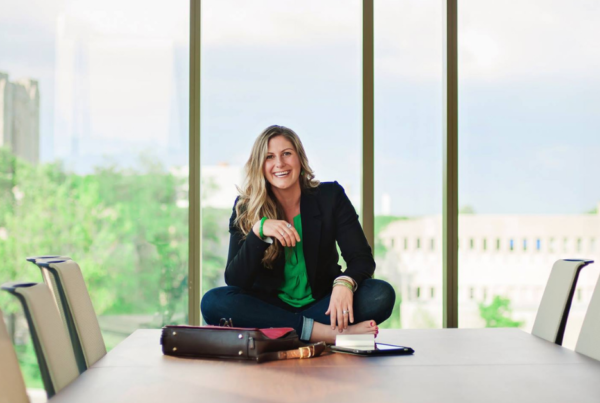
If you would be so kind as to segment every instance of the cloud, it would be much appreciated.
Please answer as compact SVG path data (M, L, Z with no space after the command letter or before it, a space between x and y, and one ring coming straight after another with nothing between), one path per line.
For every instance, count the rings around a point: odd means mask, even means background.
M574 75L595 79L600 68L600 49L596 38L600 36L600 3L593 0L581 0L567 4L558 0L542 0L491 2L464 0L459 3L459 54L461 79L493 80ZM321 49L342 46L360 50L362 27L362 5L360 0L306 0L301 2L289 0L204 0L202 4L202 43L205 48L246 48L261 51L280 48L293 49L310 54L306 49ZM189 43L189 2L181 0L166 3L160 0L108 0L101 2L90 0L47 1L31 0L12 4L0 12L0 32L7 38L12 31L25 27L33 39L42 30L50 34L55 30L57 13L63 13L81 21L82 25L98 35L141 36L145 38L168 39L183 44ZM383 0L375 2L375 66L378 79L392 79L408 77L413 80L441 80L443 71L443 9L440 0Z
M325 2L318 0L293 1L289 0L215 0L202 2L202 41L204 46L245 46L258 47L307 46L316 47L350 41L360 43L362 24L361 16L362 8L360 0L329 0Z
M590 1L579 1L566 3L556 0L534 0L525 2L516 0L509 0L501 2L483 2L475 0L460 1L459 18L459 47L460 77L466 79L497 80L527 78L586 76L596 78L596 73L600 67L600 53L596 38L600 35L600 29L597 22L600 18L600 3Z
M584 145L562 144L548 147L538 147L533 153L530 164L530 168L542 171L546 170L552 173L561 172L569 172L576 173L581 169L580 176L586 176L587 172L600 172L600 161L595 156L600 155L600 145ZM575 165L574 166L574 161L578 161Z
M107 0L100 2L93 0L69 0L61 14L78 24L78 30L85 30L88 34L99 36L139 37L149 40L165 39L176 42L189 43L189 2L180 0L168 2L168 9L164 1L156 0L133 1Z

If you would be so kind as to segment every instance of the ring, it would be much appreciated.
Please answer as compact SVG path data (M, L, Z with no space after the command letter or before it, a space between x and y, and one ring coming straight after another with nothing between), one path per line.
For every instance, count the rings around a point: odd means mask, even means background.
M347 310L343 310L342 312L344 315L349 313L349 311Z
M290 228L293 226L289 223L288 222L286 226L288 227L286 228Z

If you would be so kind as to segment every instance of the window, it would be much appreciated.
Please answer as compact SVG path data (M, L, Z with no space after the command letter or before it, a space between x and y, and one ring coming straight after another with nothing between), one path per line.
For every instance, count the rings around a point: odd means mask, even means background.
M24 175L0 172L4 178L18 178L5 187L13 227L0 220L0 241L19 233L22 238L61 219L78 243L57 237L47 246L71 254L81 262L100 316L115 316L101 323L109 335L117 316L131 328L186 321L188 178L188 2L176 0L166 8L158 2L118 4L86 1L46 2L42 10L27 0L25 6L5 7L5 24L0 24L1 41L0 86L26 98L27 128L16 137L18 146L2 149L1 164L32 170L35 181L66 192L65 205L50 212L31 198L35 191ZM540 263L575 251L596 252L598 234L587 230L599 195L588 189L600 167L595 155L600 124L590 109L600 85L596 79L600 56L589 50L588 39L599 36L599 11L580 0L570 1L568 14L558 5L460 1L460 96L459 189L461 205L473 206L469 224L484 229L490 238L490 264L476 266L467 252L460 257L460 283L471 284L473 273L493 298L498 290L494 274L508 267L521 288L540 286L528 278L547 278L544 267L513 252L533 227L539 236L535 244ZM272 122L288 125L300 134L319 179L340 181L360 215L361 129L361 3L357 0L308 0L300 6L279 1L207 0L203 1L202 72L202 181L203 291L222 284L228 238L225 230L253 138ZM413 253L405 253L389 272L399 275L398 295L408 295L404 311L416 312L408 302L415 284L441 284L442 248L437 249L428 228L441 229L441 142L443 81L441 7L440 1L384 0L376 2L375 85L375 212L378 230L388 220L399 221L398 231L378 245L408 249L408 239L429 243L428 266L407 277ZM108 303L103 259L120 262L110 275L131 280L120 282ZM441 307L420 303L419 308L434 319L425 326L441 326ZM516 293L511 302L515 315L529 319L531 308ZM463 249L474 249L480 232L468 230ZM404 327L422 327L417 314L402 317ZM564 233L559 220L566 215L580 215ZM565 151L581 157L581 164L568 165L562 157ZM378 266L385 263L385 247L374 247ZM477 306L467 304L461 318L477 314ZM45 218L34 225L24 219L25 213ZM136 292L126 292L133 278L139 281ZM542 255L541 239L548 243L548 256ZM399 324L399 309L388 324ZM6 262L22 259L7 252ZM537 275L519 277L526 269ZM109 338L109 348L122 336ZM128 321L134 316L144 323Z
M588 0L573 0L567 8L556 2L533 1L525 3L514 0L498 3L489 1L459 0L458 5L458 75L459 109L458 124L459 206L471 206L478 213L461 222L461 231L472 234L481 229L489 229L488 236L506 241L484 264L459 253L459 284L470 284L477 289L487 287L490 302L497 296L504 298L512 313L506 315L525 330L531 329L542 293L530 300L521 290L544 289L553 264L557 259L589 256L572 256L584 252L589 238L598 238L598 215L595 209L600 199L598 187L590 192L590 184L597 184L600 164L597 154L600 144L600 122L589 108L593 93L600 93L600 81L597 72L600 65L600 53L590 51L590 38L600 37L600 8L591 6ZM476 302L466 300L459 304L459 327L483 322ZM583 321L586 309L579 304L571 309L568 330L575 337L565 337L564 345L573 348L578 330L575 324ZM593 287L598 274L580 276L583 291ZM573 164L563 157L567 149L570 155L578 155L578 164ZM512 296L505 284L510 284L515 290ZM532 250L538 250L535 257L527 255Z
M0 124L0 145L7 134L18 140L9 148L0 148L0 177L6 178L5 166L16 166L8 194L11 200L2 199L0 232L7 236L29 241L16 249L0 247L2 260L20 263L27 254L59 253L71 256L81 267L108 350L137 329L187 322L188 224L187 191L188 187L189 23L189 1L174 0L166 7L159 2L25 1L16 4L3 0L0 27L0 88L13 88L13 95L0 90L0 105L11 97L17 101L9 119L25 123L6 133ZM18 348L27 385L41 385L32 349ZM0 270L1 280L42 280L32 267L20 272ZM21 327L22 314L19 310L16 333L27 334Z
M223 284L229 238L227 228L223 226L230 217L237 193L236 185L241 186L244 179L243 168L255 139L267 127L274 124L284 125L294 130L301 139L311 166L320 181L339 181L360 216L361 154L361 9L359 0L351 0L341 7L339 2L307 0L302 5L274 0L251 2L240 0L203 0L202 5L202 49L201 152L203 191L202 233L203 237L203 292ZM340 255L340 265L345 268L346 264Z
M374 102L375 133L374 156L375 179L374 198L376 221L385 217L392 219L402 217L395 228L401 236L410 237L410 250L426 252L428 266L414 270L414 254L400 254L392 269L395 278L403 278L395 284L396 289L403 289L407 283L442 286L442 248L435 248L434 234L442 232L442 178L440 174L440 157L442 153L442 62L442 3L434 1L394 0L376 0L374 4L374 71L375 75ZM442 300L435 301L425 298L417 302L403 300L400 307L393 315L402 313L401 326L407 328L442 327ZM377 268L387 264L383 256L376 256ZM347 2L339 0L335 4L341 9L347 8ZM361 2L356 2L359 16L362 9ZM428 296L429 288L423 288L423 296ZM360 126L361 111L356 114ZM357 32L362 32L360 23ZM376 276L383 272L377 269ZM359 95L363 88L358 88Z

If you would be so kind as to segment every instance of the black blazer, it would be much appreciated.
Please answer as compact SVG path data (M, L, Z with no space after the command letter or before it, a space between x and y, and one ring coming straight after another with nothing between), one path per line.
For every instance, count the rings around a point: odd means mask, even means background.
M336 182L324 182L316 188L302 192L300 206L303 237L302 242L309 281L314 299L320 299L331 291L333 282L336 277L342 275L341 268L338 264L337 242L348 267L343 274L352 277L359 285L364 279L372 277L375 269L375 263L372 252L361 227L355 210L340 184ZM261 263L264 253L271 244L264 242L251 230L244 241L243 234L234 224L236 213L234 206L229 226L230 234L229 252L225 274L225 282L229 285L276 295L284 280L284 270L285 260L282 252L273 263L273 269L268 269Z

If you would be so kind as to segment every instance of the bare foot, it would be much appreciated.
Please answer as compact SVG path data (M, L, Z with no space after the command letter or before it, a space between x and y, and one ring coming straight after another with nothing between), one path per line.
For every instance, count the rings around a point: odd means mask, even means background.
M340 333L337 328L331 330L331 326L315 322L314 323L313 329L310 340L312 342L324 341L330 344L334 344L336 335L341 334L374 334L377 338L378 331L378 327L374 320L368 320L350 326L346 329L345 329Z

